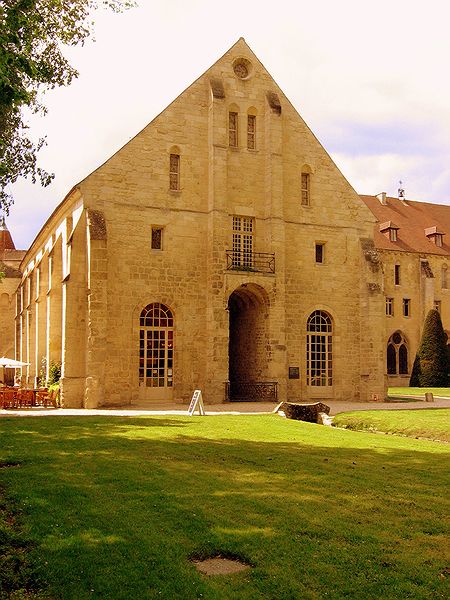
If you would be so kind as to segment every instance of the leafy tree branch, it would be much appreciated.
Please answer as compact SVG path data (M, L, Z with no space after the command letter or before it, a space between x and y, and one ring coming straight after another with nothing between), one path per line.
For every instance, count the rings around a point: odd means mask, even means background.
M45 187L54 177L38 166L37 154L45 143L45 138L32 143L27 134L27 126L23 114L25 108L34 113L46 114L46 108L39 101L40 92L57 87L69 85L78 74L65 57L63 53L64 46L82 45L93 32L92 12L102 6L118 13L135 5L134 0L0 0L0 206L7 214L13 199L7 188L21 177L30 177L33 182L39 181Z

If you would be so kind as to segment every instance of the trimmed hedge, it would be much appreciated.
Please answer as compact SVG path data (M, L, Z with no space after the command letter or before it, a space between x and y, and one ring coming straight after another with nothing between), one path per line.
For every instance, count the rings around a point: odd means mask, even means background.
M410 387L447 387L449 366L446 337L442 324L439 312L433 309L429 311L425 321L421 341L415 359L409 383Z

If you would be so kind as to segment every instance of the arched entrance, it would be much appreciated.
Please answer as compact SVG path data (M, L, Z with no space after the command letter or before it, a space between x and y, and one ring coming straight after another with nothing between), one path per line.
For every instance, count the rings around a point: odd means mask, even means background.
M243 401L276 400L276 382L268 381L269 345L267 326L268 320L269 303L266 291L260 286L251 283L241 285L230 295L228 303L229 323L229 399L233 401Z

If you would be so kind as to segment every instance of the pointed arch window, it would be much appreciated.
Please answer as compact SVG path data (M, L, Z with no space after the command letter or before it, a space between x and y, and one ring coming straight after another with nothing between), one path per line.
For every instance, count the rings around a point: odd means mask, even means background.
M406 375L409 373L408 358L408 346L407 341L402 332L396 331L389 339L387 347L387 375Z
M332 355L332 344L333 328L331 316L324 311L316 310L309 317L307 323L307 382L307 386L319 387L332 386L332 370L333 366Z
M173 330L174 322L171 310L162 303L153 303L146 306L141 312L140 319L139 362L139 384L151 388L171 388L173 383Z

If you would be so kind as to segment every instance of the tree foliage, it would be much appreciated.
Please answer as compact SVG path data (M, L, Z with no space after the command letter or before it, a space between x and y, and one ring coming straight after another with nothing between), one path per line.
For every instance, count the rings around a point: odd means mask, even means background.
M39 100L39 93L47 89L69 85L78 74L63 54L63 47L83 44L93 31L93 24L90 18L93 10L103 6L119 12L134 5L134 0L0 0L0 208L7 212L13 200L6 188L20 177L29 177L45 186L51 182L53 176L37 165L37 153L45 143L45 138L34 142L29 139L24 114L24 108L33 113L45 113L46 109Z
M449 371L446 334L445 334L439 312L436 310L430 310L425 321L421 341L416 356L410 380L410 387L447 387L448 383L448 369Z

